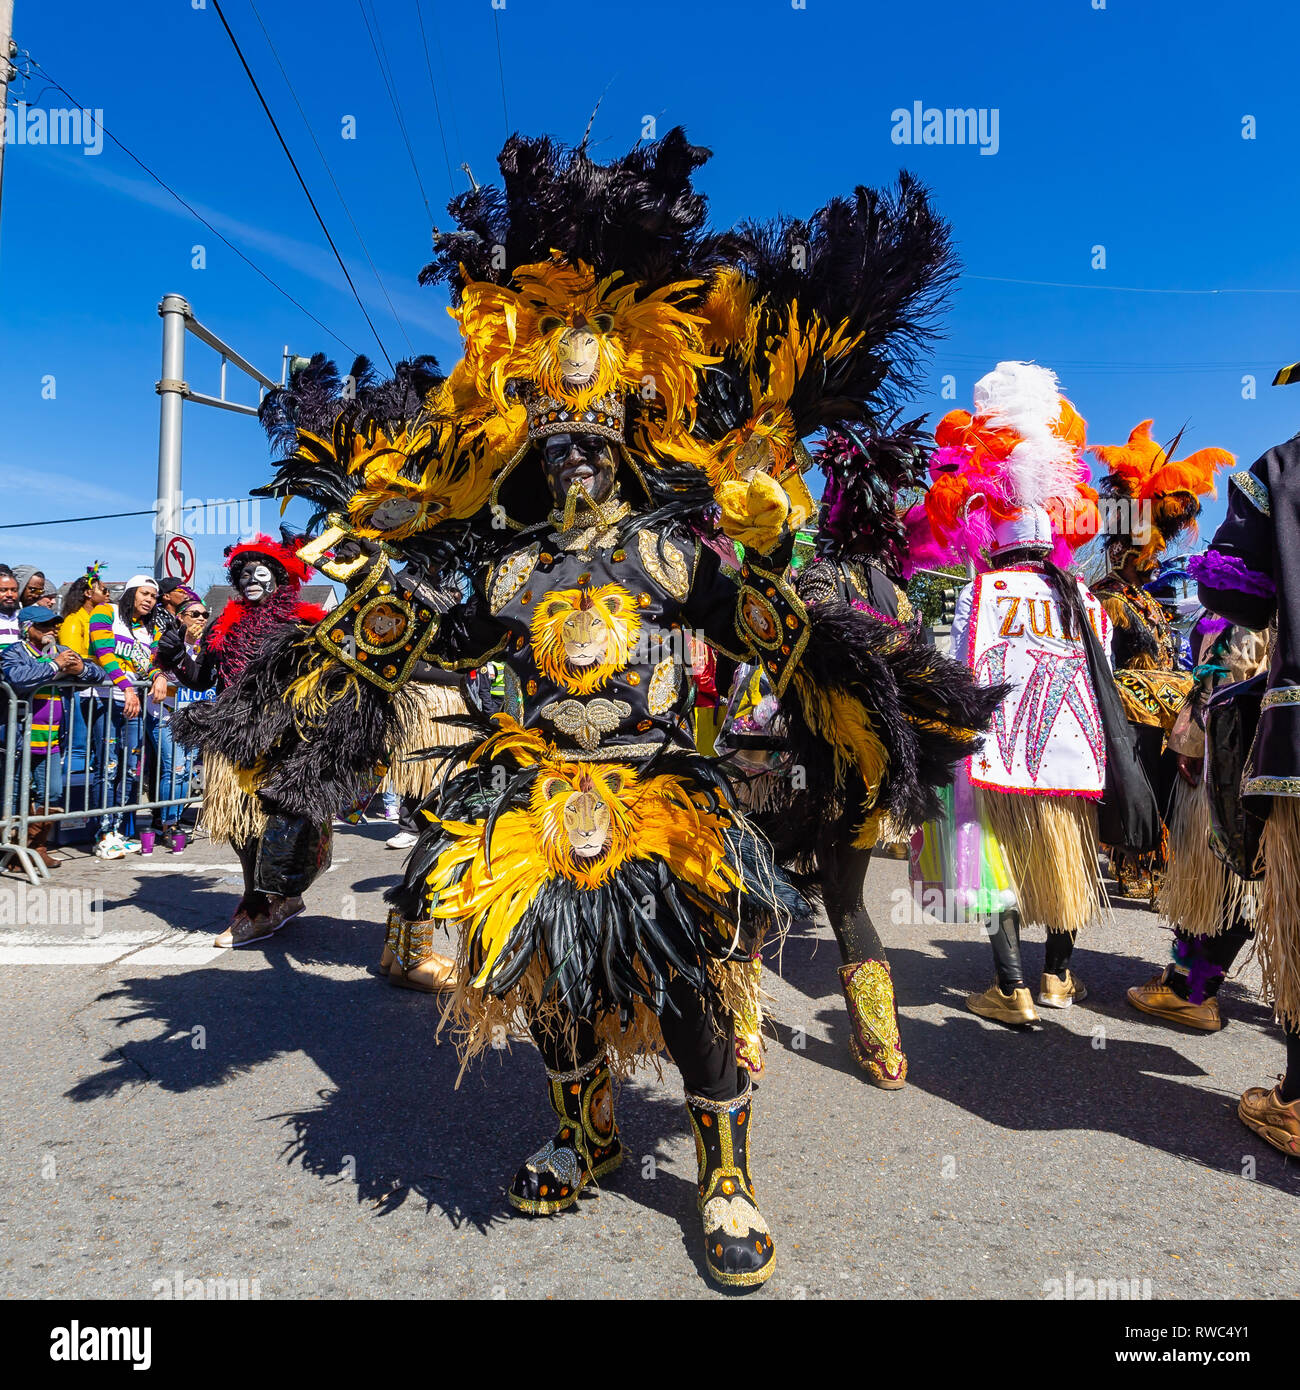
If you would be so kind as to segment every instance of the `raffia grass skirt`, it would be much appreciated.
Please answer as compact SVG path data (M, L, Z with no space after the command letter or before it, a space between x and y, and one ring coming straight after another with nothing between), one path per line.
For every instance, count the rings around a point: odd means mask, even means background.
M1162 917L1192 937L1216 936L1240 918L1250 923L1257 919L1263 884L1246 881L1230 870L1211 849L1208 838L1211 826L1208 798L1203 783L1192 786L1179 777L1169 821L1169 862L1164 879L1157 889L1157 906Z
M1275 1012L1290 1029L1300 1028L1300 800L1293 797L1275 796L1261 839L1261 854L1264 870L1256 928L1256 953L1263 977L1265 997L1271 999Z
M550 971L544 960L535 956L519 983L506 996L496 997L471 984L472 972L465 948L467 933L462 936L457 952L457 985L444 1004L438 1031L450 1026L461 1062L457 1088L470 1062L484 1052L508 1049L511 1039L531 1036L529 1022L537 1023L549 1037L560 1039L560 1052L573 1049L577 1027L571 1015L552 997L543 1001L543 987ZM627 1078L638 1065L647 1064L661 1076L665 1046L657 1015L642 1003L636 1003L627 1029L622 1028L617 1013L605 1013L595 1020L595 1034L607 1050L610 1069L617 1077ZM736 1019L738 1028L744 1019L761 1018L763 996L752 961L740 959L709 962L708 973L715 997L725 1014Z
M233 764L221 754L204 753L204 767L203 798L199 822L214 842L244 844L263 835L267 822L267 817L259 797L248 789Z
M983 789L981 795L987 827L996 838L1023 922L1045 926L1049 931L1078 932L1097 916L1106 900L1098 863L1096 802L1084 797L1023 795Z
M441 716L464 716L468 710L459 687L412 682L404 686L398 697L399 742L392 751L389 769L381 784L382 790L391 790L399 796L424 800L442 784L446 765L445 760L428 758L411 758L411 754L430 747L470 742L473 737L472 730L442 721Z

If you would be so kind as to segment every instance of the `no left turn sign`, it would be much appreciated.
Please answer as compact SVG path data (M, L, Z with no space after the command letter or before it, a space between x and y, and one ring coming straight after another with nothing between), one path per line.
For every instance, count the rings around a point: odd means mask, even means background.
M168 540L164 549L163 562L164 577L175 578L188 585L193 577L196 565L196 553L193 541L187 537L180 535L172 535Z

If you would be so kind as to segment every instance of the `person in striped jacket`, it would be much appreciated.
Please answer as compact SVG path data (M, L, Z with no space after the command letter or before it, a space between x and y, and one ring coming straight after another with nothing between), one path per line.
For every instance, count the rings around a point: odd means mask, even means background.
M144 786L141 765L146 734L160 765L161 784L170 782L170 740L160 737L161 727L156 717L147 719L140 684L149 680L148 701L151 709L167 698L167 678L156 666L158 635L154 617L158 596L157 582L149 575L132 576L118 602L102 604L91 612L89 626L91 658L106 672L110 694L100 700L93 722L91 749L94 766L91 789L94 806L110 808L130 803ZM112 859L139 852L140 842L134 836L134 813L109 809L104 815L94 851L97 857Z

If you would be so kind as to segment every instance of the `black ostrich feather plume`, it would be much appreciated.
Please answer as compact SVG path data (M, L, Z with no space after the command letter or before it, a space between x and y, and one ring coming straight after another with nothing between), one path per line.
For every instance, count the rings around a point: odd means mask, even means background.
M852 350L802 373L789 403L800 438L839 421L874 421L897 408L918 389L920 369L959 271L949 225L935 210L925 187L904 170L894 188L879 190L859 186L851 198L836 197L806 220L779 218L765 223L747 222L710 240L701 253L712 259L739 265L755 283L755 297L762 302L764 334L783 332L791 306L797 303L801 320L814 311L832 330L844 322L848 335L859 338Z
M569 148L547 137L510 136L498 157L504 186L486 185L456 197L447 205L458 230L435 234L434 258L420 273L420 284L448 283L455 294L467 279L504 283L514 268L547 259L553 249L592 266L599 278L619 270L627 281L643 281L649 288L698 275L707 199L692 186L693 173L709 159L709 150L691 144L678 126L657 141L639 144L624 156L605 165L594 162L583 147Z

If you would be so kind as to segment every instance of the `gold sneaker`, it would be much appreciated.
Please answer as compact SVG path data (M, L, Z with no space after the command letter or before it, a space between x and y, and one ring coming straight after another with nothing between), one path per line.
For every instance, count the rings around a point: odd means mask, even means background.
M1238 1114L1243 1123L1283 1153L1292 1156L1300 1156L1300 1099L1286 1104L1281 1100L1279 1086L1270 1090L1260 1087L1251 1087L1243 1094L1239 1103Z
M1060 1009L1069 1008L1087 998L1087 988L1069 969L1063 978L1045 972L1040 978L1039 1003L1044 1006Z
M1165 974L1161 972L1143 985L1129 988L1126 996L1132 1006L1147 1014L1203 1031L1219 1031L1222 1027L1217 998L1208 998L1200 1004L1193 1004L1177 995L1167 984Z
M1025 1026L1039 1021L1029 990L1023 986L1006 993L996 983L983 993L967 996L966 1007L981 1017L1010 1026Z

